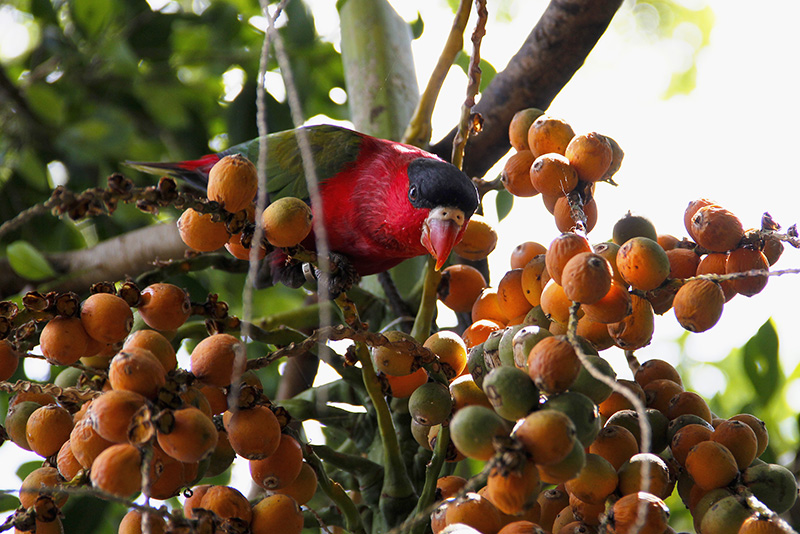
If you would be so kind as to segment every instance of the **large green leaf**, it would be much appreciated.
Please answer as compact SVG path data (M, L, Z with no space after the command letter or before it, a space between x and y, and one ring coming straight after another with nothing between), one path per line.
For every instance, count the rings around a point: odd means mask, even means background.
M20 276L28 280L38 281L54 277L57 274L47 261L43 254L29 243L25 241L20 240L12 243L7 247L7 254L9 262L13 270Z
M773 321L769 318L753 337L749 339L742 349L742 364L748 378L752 384L761 404L766 405L774 394L778 391L783 379L782 373L778 359L779 349L779 339Z

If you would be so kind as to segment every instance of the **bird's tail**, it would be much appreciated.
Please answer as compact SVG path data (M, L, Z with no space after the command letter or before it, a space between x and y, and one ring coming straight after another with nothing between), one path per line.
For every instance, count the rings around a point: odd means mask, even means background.
M212 166L221 158L215 154L209 154L199 159L179 162L144 162L126 161L125 165L132 168L149 174L166 175L181 179L190 185L200 190L205 191L208 183L208 175Z

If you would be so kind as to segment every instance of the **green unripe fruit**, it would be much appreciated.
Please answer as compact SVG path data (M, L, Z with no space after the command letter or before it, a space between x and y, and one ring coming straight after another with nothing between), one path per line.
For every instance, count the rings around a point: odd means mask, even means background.
M737 495L724 497L711 506L704 515L700 524L700 531L704 534L729 534L738 532L741 525L754 511L748 507L743 498Z
M55 377L54 384L63 388L70 387L74 387L78 385L78 381L83 371L76 367L66 367Z
M468 370L474 381L478 387L482 387L482 383L484 378L489 371L486 366L484 352L484 344L482 343L470 348L468 352L467 365Z
M536 305L526 315L522 323L525 326L538 326L546 330L548 330L551 324L551 322L543 311L540 305Z
M20 447L28 451L32 450L28 442L26 431L27 422L33 412L43 405L32 401L22 401L12 406L9 410L4 423L7 432L10 439Z
M596 404L586 396L580 393L572 391L568 391L557 395L548 397L547 401L542 405L542 409L552 409L560 411L569 417L575 425L577 439L581 442L584 447L588 447L592 443L602 427L602 421Z
M786 512L793 506L798 494L797 483L791 471L780 465L767 463L759 465L753 465L743 471L743 482L757 498L769 508L779 514Z
M649 408L645 411L651 430L651 446L649 452L657 453L661 451L668 445L667 438L667 429L669 421L661 412L655 409ZM635 410L628 409L618 411L609 418L605 425L616 425L621 426L629 430L634 436L641 448L641 439L639 421L639 416Z
M629 212L614 224L612 232L612 238L614 243L621 245L633 237L646 237L657 242L657 232L652 222L643 216L634 215Z
M498 356L502 367L503 366L515 367L515 363L513 349L513 342L514 336L525 326L521 324L508 327L504 329L498 347Z
M453 403L451 395L448 387L438 382L429 382L417 388L412 394L409 399L408 408L413 420L422 425L431 426L439 424L446 420L452 411Z
M713 432L714 428L712 425L702 418L694 414L682 414L669 422L667 429L667 437L668 443L672 443L673 436L682 428L690 424L698 424L707 428Z
M570 391L584 394L596 404L600 404L610 396L613 390L609 385L594 377L585 366L582 366L577 378L570 388ZM607 361L598 355L591 354L587 354L588 360L590 364L604 375L612 380L616 380L616 373Z
M499 351L500 342L505 331L504 329L491 332L486 340L483 344L484 358L487 371L501 366Z
M512 421L524 417L538 406L539 400L539 392L527 373L515 367L504 366L492 370L485 378L483 384L483 389L498 414L505 419Z
M507 436L509 432L508 425L499 415L489 408L474 405L465 407L456 412L450 424L450 436L453 443L460 452L470 458L483 461L489 460L494 454L494 448L492 443L494 436Z
M527 372L528 369L527 364L528 357L532 348L541 340L547 337L551 337L552 333L545 327L533 325L529 325L522 328L515 334L512 340L512 346L515 366L520 369Z

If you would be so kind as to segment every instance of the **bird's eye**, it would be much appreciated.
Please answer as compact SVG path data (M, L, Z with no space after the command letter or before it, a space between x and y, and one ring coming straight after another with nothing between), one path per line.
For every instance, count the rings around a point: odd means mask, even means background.
M416 185L411 185L408 192L408 197L410 201L416 201L418 197L418 189Z

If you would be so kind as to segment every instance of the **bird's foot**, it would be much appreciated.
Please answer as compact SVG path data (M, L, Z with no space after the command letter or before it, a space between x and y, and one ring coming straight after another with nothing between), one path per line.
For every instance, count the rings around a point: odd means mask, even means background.
M347 291L360 280L360 276L355 269L347 256L334 252L328 254L329 262L329 273L324 272L316 266L311 266L305 269L306 279L317 284L325 283L328 291L328 298L334 299L342 293Z

